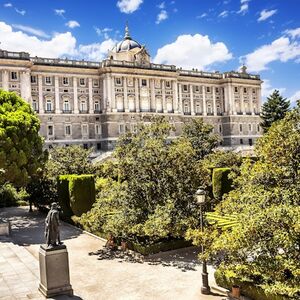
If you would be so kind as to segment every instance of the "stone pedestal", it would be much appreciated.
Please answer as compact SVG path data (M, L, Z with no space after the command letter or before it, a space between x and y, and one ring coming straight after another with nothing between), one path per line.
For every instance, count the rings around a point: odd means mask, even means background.
M1 220L0 223L0 236L3 235L9 236L10 234L10 223L9 221L5 221Z
M41 244L39 254L40 280L39 291L46 297L51 297L59 295L73 295L73 290L70 282L69 269L68 254L66 246L62 245L49 249L45 246Z

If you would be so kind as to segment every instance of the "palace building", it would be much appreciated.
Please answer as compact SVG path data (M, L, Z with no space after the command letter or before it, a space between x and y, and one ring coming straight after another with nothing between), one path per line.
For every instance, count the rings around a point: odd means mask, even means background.
M41 120L41 134L45 139L46 146L80 144L86 148L93 147L97 150L112 150L120 134L130 130L134 131L138 122L149 122L151 115L163 115L177 128L171 135L175 136L180 134L183 123L192 118L201 118L214 126L214 130L223 137L222 145L234 148L243 145L252 145L261 134L259 113L261 105L261 81L259 75L248 74L244 66L240 72L206 72L195 69L191 70L184 70L173 65L155 64L150 62L150 57L145 47L132 39L126 26L124 39L109 51L107 59L100 62L77 61L77 60L30 57L29 53L0 50L0 88L15 92L31 104Z

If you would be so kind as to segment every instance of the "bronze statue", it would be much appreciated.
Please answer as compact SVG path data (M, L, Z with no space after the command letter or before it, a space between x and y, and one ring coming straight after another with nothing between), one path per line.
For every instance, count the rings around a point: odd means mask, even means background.
M60 240L59 225L59 210L58 204L54 202L51 204L51 208L45 220L45 236L46 240L47 248L52 248L62 244Z

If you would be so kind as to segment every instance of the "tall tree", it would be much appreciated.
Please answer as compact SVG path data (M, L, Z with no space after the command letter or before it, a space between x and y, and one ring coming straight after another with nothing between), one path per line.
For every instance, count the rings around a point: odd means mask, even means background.
M263 104L261 117L263 121L262 121L261 125L265 132L267 132L273 122L283 119L288 111L290 110L290 101L285 98L283 98L280 94L278 90L274 90L274 92L268 97L266 102Z
M45 158L45 154L43 151L43 140L39 135L40 123L39 119L33 111L28 103L14 93L0 90L0 174L0 183L9 182L17 186L26 186L27 184L36 173L37 169L41 166Z

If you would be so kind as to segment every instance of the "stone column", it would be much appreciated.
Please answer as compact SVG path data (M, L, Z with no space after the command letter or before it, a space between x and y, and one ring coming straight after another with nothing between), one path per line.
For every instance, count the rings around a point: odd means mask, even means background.
M236 111L235 100L233 94L233 88L231 84L229 84L228 87L228 96L230 108L230 111L229 112L231 116L233 114L236 115Z
M78 104L78 97L77 82L77 78L75 77L73 77L73 99L74 105L73 103L74 107L74 114L78 114L79 113Z
M92 80L92 79L93 78L88 78L88 82L89 98L89 113L92 114L94 113L93 96Z
M57 76L55 76L55 113L59 113L61 112L60 110L60 106L59 91L59 77Z
M111 79L110 74L107 74L106 77L107 94L107 97L109 104L110 111L113 111L114 106L114 102L112 98L112 90Z
M215 91L215 87L213 85L212 89L213 103L213 110L214 116L217 116L217 112L216 99Z
M194 85L190 84L190 99L191 111L191 115L195 115L195 107L194 103L193 90L193 86Z
M124 86L124 106L125 112L129 112L128 94L127 87L127 78L125 77L123 77L124 81L123 79L124 83L123 82Z
M178 113L178 89L176 80L172 81L173 85L173 105L174 113Z
M103 112L105 112L109 111L109 107L108 105L109 103L107 93L107 82L105 77L100 79L101 80L102 80L103 96Z
M206 94L205 87L203 84L202 88L203 102L203 116L207 116L207 112L206 101Z
M253 99L253 88L251 88L250 96L251 95L249 98L249 102L250 112L253 116L254 114Z
M115 94L115 77L113 76L109 75L109 89L111 92L111 102L112 112L117 112L117 108Z
M21 72L20 73L20 83L21 97L24 99L28 102L30 101L31 97L31 88L30 75L29 71L23 71Z
M257 112L260 113L261 111L261 88L258 88L257 91Z
M155 95L155 84L154 79L150 79L150 100L151 98L150 103L150 111L156 111Z
M244 99L244 94L243 89L245 88L241 87L240 90L240 105L242 114L246 114L245 110Z
M165 94L165 80L163 80L161 81L162 87L162 107L163 113L167 113L166 97Z
M38 88L39 102L38 107L39 105L38 109L39 107L39 112L40 114L44 113L44 109L43 96L43 92L42 88L43 84L43 79L42 75L38 75Z
M3 70L2 73L2 89L6 91L10 90L9 89L9 72L7 70Z
M135 100L136 112L140 112L139 94L139 79L137 78L135 78Z
M179 83L178 85L179 97L179 113L183 114L181 113L183 113L182 106L182 84Z

